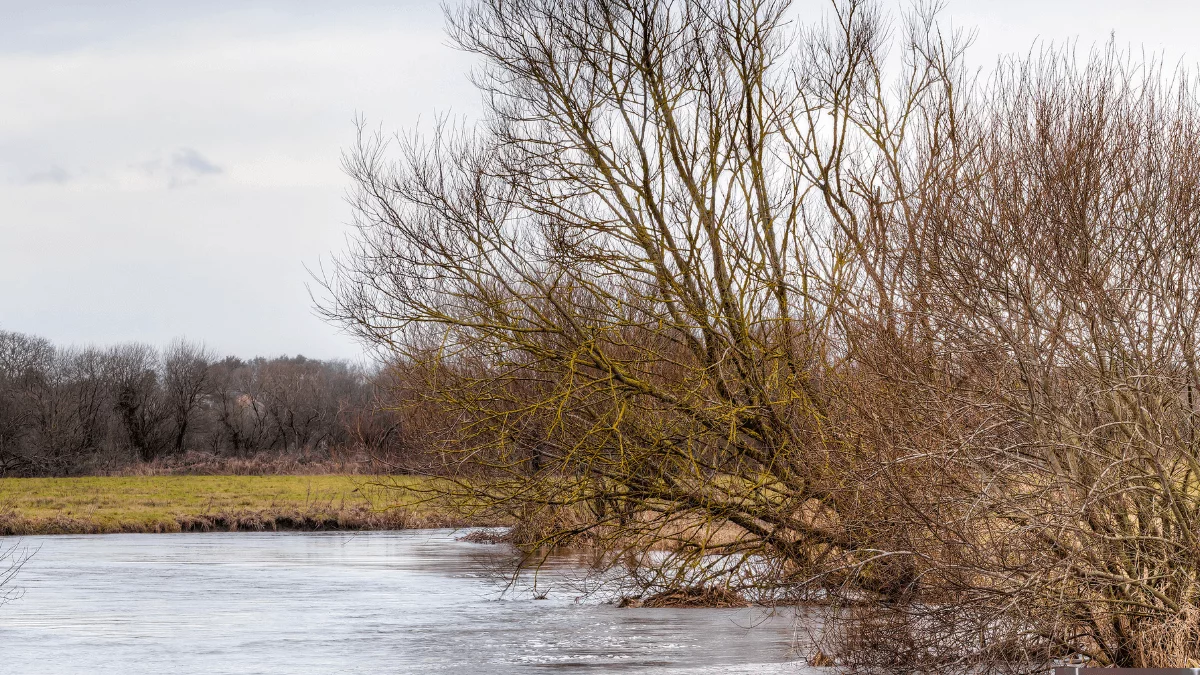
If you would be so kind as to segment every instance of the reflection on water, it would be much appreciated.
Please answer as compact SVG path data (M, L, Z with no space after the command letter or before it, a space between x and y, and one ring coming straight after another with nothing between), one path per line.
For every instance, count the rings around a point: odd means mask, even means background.
M569 582L572 561L563 559L538 573L538 593L550 592L539 601L525 582L504 595L493 572L507 554L504 547L460 542L446 529L402 532L245 534L239 533L26 537L22 543L39 549L18 577L25 597L0 609L0 673L496 673L557 672L788 673L808 670L791 658L792 627L789 617L764 617L762 609L622 609L579 598Z

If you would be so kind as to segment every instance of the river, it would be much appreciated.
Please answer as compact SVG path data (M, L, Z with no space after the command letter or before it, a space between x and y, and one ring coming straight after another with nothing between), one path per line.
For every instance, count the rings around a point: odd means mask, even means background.
M508 554L504 546L460 542L448 530L415 530L402 532L340 533L221 533L24 537L19 542L36 551L15 580L24 596L0 608L0 673L208 673L578 673L781 673L814 672L795 660L791 617L766 615L762 609L630 609L581 598L572 582L579 564L569 558L556 559L538 575L536 593L526 579L507 590L494 571Z

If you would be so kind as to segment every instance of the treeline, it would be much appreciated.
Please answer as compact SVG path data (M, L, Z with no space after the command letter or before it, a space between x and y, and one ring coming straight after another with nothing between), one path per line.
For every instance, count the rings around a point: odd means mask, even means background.
M41 337L0 330L0 475L65 475L120 469L141 462L165 461L188 452L203 452L219 457L301 454L316 460L358 455L380 459L397 458L404 439L399 418L376 405L381 391L387 389L383 373L341 361L323 361L302 356L246 359L219 355L198 344L178 339L162 349L137 342L105 347L61 347Z

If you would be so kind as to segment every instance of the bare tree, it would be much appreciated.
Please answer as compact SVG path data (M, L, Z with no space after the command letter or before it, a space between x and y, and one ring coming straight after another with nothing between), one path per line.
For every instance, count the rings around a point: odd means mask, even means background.
M681 545L655 584L720 583L770 595L766 576L752 571L756 561L772 560L780 583L817 574L832 556L873 557L881 542L838 524L862 508L844 489L847 473L874 456L850 421L857 412L848 393L865 350L918 329L901 314L905 261L921 244L888 228L942 172L953 173L943 154L953 152L962 41L943 38L921 14L906 23L905 69L895 90L884 82L881 63L882 17L858 3L841 4L831 30L794 35L786 2L519 2L477 2L450 16L450 37L485 61L475 79L490 107L486 125L472 133L442 124L432 140L402 139L394 162L384 138L363 133L345 165L357 188L358 242L331 279L328 313L364 338L427 374L428 397L456 410L458 423L441 447L493 477L462 482L466 504L487 503L551 525L530 543L555 544L584 534L618 549L617 561L672 541ZM916 573L911 559L896 565L872 565L855 576L857 586L889 597Z
M28 548L20 546L18 542L0 547L0 606L19 599L23 594L21 589L12 585L24 564L34 555Z
M110 387L114 407L129 443L142 461L151 461L167 446L166 425L170 412L165 403L159 379L160 366L158 351L147 344L129 343L111 348L108 353L108 369L106 379Z
M837 2L827 23L796 30L787 2L479 0L449 14L450 38L482 61L475 76L489 113L474 130L440 123L432 137L387 138L363 130L344 164L355 185L357 239L327 281L326 313L422 379L420 403L438 406L453 425L432 440L471 476L443 495L466 508L491 507L518 515L530 546L591 538L612 565L627 565L644 591L718 585L763 599L820 597L828 609L819 646L844 669L1035 671L1057 658L1140 667L1200 663L1200 592L1197 571L1196 307L1200 292L1199 107L1191 81L1104 49L1081 61L1068 51L1003 62L990 79L978 82L961 64L968 36L942 31L932 10L894 21L869 2Z
M104 357L98 349L88 348L55 348L48 370L29 379L25 395L32 412L31 417L35 451L29 456L38 471L53 474L67 472L77 459L92 457L107 439L108 427L106 389L103 379Z
M174 428L172 445L176 453L182 451L190 428L194 421L195 415L209 384L210 370L214 357L205 347L179 339L172 342L163 352L163 383L164 393Z
M29 437L34 412L26 395L30 388L48 372L53 359L53 348L47 340L7 331L0 331L0 469L5 473L26 468L30 465Z

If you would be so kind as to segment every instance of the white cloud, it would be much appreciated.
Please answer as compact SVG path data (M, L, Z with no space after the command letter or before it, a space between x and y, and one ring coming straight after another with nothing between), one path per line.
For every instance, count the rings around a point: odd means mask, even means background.
M315 356L355 357L358 347L314 316L305 287L308 265L341 248L349 212L343 198L346 181L340 170L340 151L353 140L353 118L357 112L400 129L443 109L463 112L478 100L465 78L472 60L444 45L438 10L366 6L308 16L287 3L276 13L226 3L224 11L172 20L93 39L87 26L72 28L70 43L13 53L0 41L0 99L22 103L0 107L0 289L0 318L8 329L39 333L60 342L132 339L163 341L182 333L239 354L301 352ZM105 30L126 31L124 20L98 22Z
M63 184L72 179L72 175L62 167L57 165L53 165L47 169L40 171L35 171L26 175L15 181L16 182L29 185L46 184Z
M180 148L164 157L159 157L139 163L130 167L154 184L164 183L170 189L180 188L196 184L197 181L205 177L223 173L223 169L212 162L192 148Z

